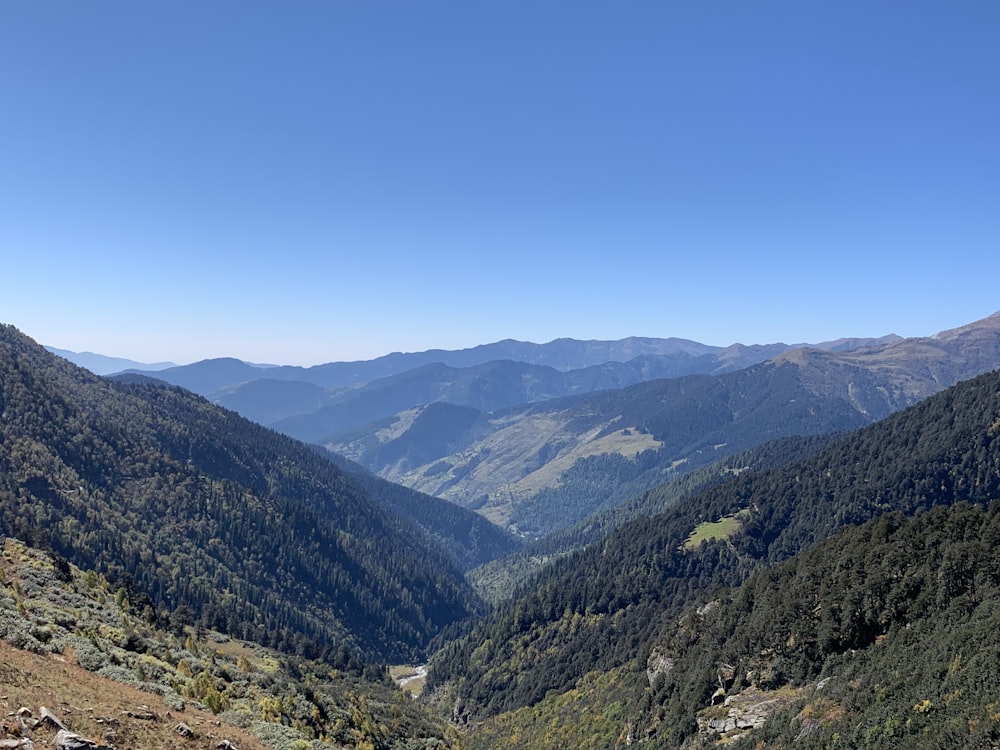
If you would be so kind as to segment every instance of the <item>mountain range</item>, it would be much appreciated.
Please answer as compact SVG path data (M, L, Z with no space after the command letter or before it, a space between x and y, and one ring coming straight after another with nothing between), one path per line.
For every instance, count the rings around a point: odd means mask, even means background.
M597 543L553 563L464 638L447 646L436 656L431 683L459 721L485 722L488 747L504 747L504 732L538 738L537 747L596 746L590 741L613 726L612 743L624 746L640 738L658 747L709 747L723 734L752 748L768 737L780 748L815 733L806 746L826 747L836 733L850 746L907 747L981 747L967 738L1000 739L1000 721L987 719L989 694L971 687L1000 651L995 621L1000 583L994 556L1000 481L1000 373L993 372L960 384L835 442L804 460L762 472L746 473L697 494L663 513L622 526ZM741 702L758 706L753 717L727 723ZM756 732L779 707L786 723ZM838 682L825 701L818 681L827 677ZM978 504L980 511L944 510L964 503ZM806 733L801 722L811 715L818 719ZM949 627L955 627L955 647L948 647Z
M753 350L761 359L733 369L688 342L686 351L578 366L565 353L545 364L502 359L468 363L408 360L414 368L337 386L267 377L217 387L213 394L294 385L305 408L310 397L338 398L298 417L339 406L347 424L372 413L382 393L390 410L410 397L418 402L307 445L146 372L99 378L58 358L9 326L0 328L0 533L45 549L58 573L66 561L90 568L152 628L211 628L280 650L293 674L314 658L287 719L306 732L312 704L316 726L385 747L411 745L370 719L357 695L342 723L322 714L336 705L312 699L314 687L344 670L378 679L375 662L432 657L422 708L410 714L410 736L441 737L440 719L450 718L466 748L659 747L909 747L992 747L1000 743L1000 717L994 701L1000 575L995 553L1000 535L1000 318L999 314L931 337ZM712 360L710 370L589 390L599 369L615 383L664 356ZM67 622L23 624L32 613L17 586L5 585L0 626L38 639ZM248 693L244 667L219 671L218 700L242 700ZM271 373L285 369L228 361L204 363L188 372ZM419 710L436 714L427 731L415 729ZM490 520L534 541L526 546ZM132 638L95 632L121 646ZM484 605L470 581L494 603Z
M868 424L966 378L1000 365L1000 313L959 328L920 338L841 339L814 346L784 344L713 347L682 339L558 340L542 345L507 340L466 350L394 354L367 362L335 363L308 368L258 366L231 359L218 359L142 374L188 388L251 419L306 442L317 443L391 481L474 510L524 538L538 539L613 507L669 478L778 437L851 430Z
M332 363L311 368L259 366L224 358L144 374L192 389L261 423L308 442L316 442L385 479L474 510L523 537L538 539L612 508L667 479L778 437L852 430L876 420L961 380L1000 365L1000 313L962 327L922 338L841 339L814 347L782 344L719 348L681 339L626 339L614 342L559 340L543 345L506 341L455 352L435 350L413 354L394 354L364 363ZM383 376L359 383L364 375Z
M490 411L512 405L625 386L652 379L734 371L804 345L775 344L717 347L683 339L628 338L616 341L582 341L563 338L543 345L509 340L458 351L434 350L408 354L397 353L364 362L336 362L310 367L256 365L230 358L209 359L188 365L163 368L131 368L125 371L148 375L186 388L268 426L273 426L297 438L312 441L386 417L402 410L440 400ZM842 339L816 345L823 350L836 351L899 339L892 335L876 339ZM88 358L65 353L66 357L85 367Z
M147 371L158 371L178 366L174 362L143 363L128 359L87 352L75 352L63 349L47 346L46 349L52 353L85 368L98 375L106 375L132 369L137 369Z
M795 348L752 366L715 375L701 374L643 382L632 386L488 411L434 402L324 440L325 447L359 462L388 479L477 510L492 520L530 538L542 537L620 503L672 476L779 437L853 431L965 379L1000 366L1000 313L980 321L926 338L899 339L843 350Z

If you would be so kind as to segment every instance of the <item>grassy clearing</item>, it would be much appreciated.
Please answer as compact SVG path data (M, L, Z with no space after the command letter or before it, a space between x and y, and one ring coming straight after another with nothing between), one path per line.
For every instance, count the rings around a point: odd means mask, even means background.
M718 540L726 540L735 534L742 528L742 524L737 515L722 517L716 522L705 522L698 525L684 543L684 548L688 550L696 550L703 541Z

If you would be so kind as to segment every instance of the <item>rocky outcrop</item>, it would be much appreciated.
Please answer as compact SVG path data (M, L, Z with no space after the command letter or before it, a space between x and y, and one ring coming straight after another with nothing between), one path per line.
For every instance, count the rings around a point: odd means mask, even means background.
M799 699L807 692L807 688L784 688L773 691L766 691L751 687L740 692L725 697L721 704L702 710L697 716L699 732L705 735L718 735L729 736L736 732L742 732L754 729L763 725L771 715Z
M663 653L654 648L647 661L646 672L648 682L651 688L660 676L665 677L674 667L676 663L676 659Z

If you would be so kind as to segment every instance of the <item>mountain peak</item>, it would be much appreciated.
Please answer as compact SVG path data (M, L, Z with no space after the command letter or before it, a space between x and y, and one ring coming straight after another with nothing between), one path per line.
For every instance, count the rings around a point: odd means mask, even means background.
M1000 332L1000 310L988 316L979 320L955 328L942 331L930 337L936 339L950 339L974 331L984 330Z

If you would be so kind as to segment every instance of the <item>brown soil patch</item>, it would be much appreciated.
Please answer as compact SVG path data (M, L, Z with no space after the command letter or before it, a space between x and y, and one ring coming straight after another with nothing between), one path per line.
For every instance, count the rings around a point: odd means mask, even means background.
M113 748L140 750L174 750L181 747L196 750L214 750L226 739L240 750L266 750L266 746L242 730L221 722L212 715L189 706L182 711L171 710L159 696L108 680L85 670L62 656L43 656L17 649L5 642L0 643L0 739L20 736L16 712L23 707L28 708L36 720L40 715L40 707L45 706L61 720L70 731ZM50 746L57 729L39 725L28 734L37 747ZM193 730L194 737L182 738L174 729L182 722Z

